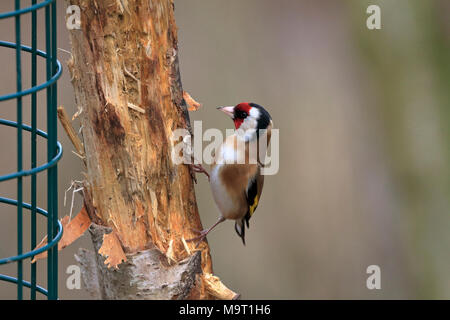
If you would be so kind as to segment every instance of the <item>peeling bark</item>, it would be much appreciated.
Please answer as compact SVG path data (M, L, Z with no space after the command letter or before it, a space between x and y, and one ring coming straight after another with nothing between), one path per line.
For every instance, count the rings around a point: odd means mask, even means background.
M202 229L198 213L191 172L187 166L172 164L171 155L173 144L171 137L174 130L180 128L190 129L189 118L181 84L178 61L177 31L173 12L174 8L173 1L135 0L69 0L67 4L80 6L81 12L81 30L71 30L72 57L68 64L75 93L76 104L83 110L79 116L81 122L86 170L84 193L85 206L92 221L115 232L128 259L118 270L105 268L102 255L95 254L97 269L93 270L93 256L84 251L77 256L83 267L87 284L93 281L91 292L97 291L97 297L112 299L123 298L136 299L213 298L205 289L200 276L194 287L191 283L198 273L212 274L212 264L207 241L199 245L200 254L191 255L195 248L183 240L196 236L191 229ZM171 263L154 272L152 268L168 259ZM91 232L97 252L102 240ZM197 261L201 255L201 270L197 268Z
M196 275L201 273L201 255L199 251L176 264L170 265L167 261L167 257L157 249L153 248L127 255L127 261L121 264L117 270L108 268L105 263L105 257L85 249L80 249L76 257L77 262L81 265L83 282L89 293L96 299L163 299L167 300L178 299L186 299L195 285ZM104 234L113 230L93 224L89 230L91 234L97 253Z

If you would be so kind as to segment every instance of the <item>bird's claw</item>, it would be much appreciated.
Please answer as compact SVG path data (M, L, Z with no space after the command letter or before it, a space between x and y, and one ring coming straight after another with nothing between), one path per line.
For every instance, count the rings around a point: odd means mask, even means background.
M197 241L195 245L195 248L197 248L201 242L205 239L208 233L208 230L197 230L192 228L190 229L200 234L196 237L189 239L185 240L188 242L190 242Z
M208 180L209 182L210 180L210 176L208 172L201 166L203 165L197 164L191 164L190 166L193 172L202 173L203 173L207 176Z
M194 228L190 228L191 231L197 233L201 233L203 230L196 229Z

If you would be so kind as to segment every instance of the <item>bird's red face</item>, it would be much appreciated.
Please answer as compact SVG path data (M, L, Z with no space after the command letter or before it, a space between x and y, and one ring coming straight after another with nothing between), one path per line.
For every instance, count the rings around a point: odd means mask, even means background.
M241 103L234 107L234 116L233 118L235 126L236 129L240 128L245 119L250 115L250 110L253 108L248 104L250 103Z
M239 129L247 117L249 117L252 106L248 103L244 102L232 107L234 106L224 107L220 107L219 109L230 116L234 122L236 130L237 129Z
M232 119L234 123L236 129L242 128L244 131L250 129L265 129L269 125L271 118L267 111L262 107L254 103L243 102L235 106L219 107L218 109L229 115Z

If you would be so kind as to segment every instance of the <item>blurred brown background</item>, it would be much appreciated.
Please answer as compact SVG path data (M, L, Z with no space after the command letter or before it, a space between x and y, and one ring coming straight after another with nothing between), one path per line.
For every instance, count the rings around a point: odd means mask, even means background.
M226 222L208 236L212 252L215 273L231 288L249 299L345 299L450 298L450 211L450 129L450 2L446 0L351 1L233 0L176 0L176 17L179 30L180 64L184 89L203 104L203 108L191 115L191 120L203 120L203 128L232 128L232 122L216 110L215 106L236 104L242 101L252 101L267 107L280 131L280 172L267 178L262 198L247 235L247 246L243 247L230 222ZM82 178L80 160L71 152L73 148L60 127L59 138L66 152L59 166L59 184L60 216L69 214L71 193L67 193L67 205L63 206L64 192L73 180ZM79 247L91 247L90 237L86 235L60 254L59 286L61 299L89 299L84 290L67 290L65 268L76 263L73 256ZM0 257L14 255L16 230L15 209L0 204ZM15 171L16 139L14 130L0 127L0 175ZM0 48L0 95L15 91L15 58L13 50ZM218 214L205 178L199 177L196 193L203 224L208 226L215 222ZM69 74L66 69L58 85L59 101L71 116L76 110ZM65 26L65 2L59 1L58 47L71 51ZM368 30L366 7L371 4L380 4L382 30ZM381 290L368 290L366 268L374 264L381 267ZM14 20L0 21L0 39L14 41ZM0 104L0 117L15 120L15 102ZM0 282L0 299L15 299L15 286ZM15 182L0 183L1 196L15 197ZM30 45L30 16L23 17L23 42ZM29 55L24 55L24 87L29 87ZM46 285L45 260L38 264L40 284ZM0 1L0 12L13 9L13 1ZM39 126L45 130L45 107L41 104ZM0 266L0 272L15 275L15 266ZM38 194L39 204L45 208L46 194L43 189ZM24 102L25 121L29 123L29 97ZM69 54L61 50L58 55L64 66ZM74 214L81 208L81 197L76 195ZM40 221L39 240L45 231L45 221ZM29 179L25 184L25 200L29 201ZM41 162L45 162L46 148L42 142ZM43 28L39 38L40 48L44 48ZM46 177L41 173L39 182L44 188ZM42 62L38 68L42 77L45 71ZM45 94L40 94L40 101L45 103Z

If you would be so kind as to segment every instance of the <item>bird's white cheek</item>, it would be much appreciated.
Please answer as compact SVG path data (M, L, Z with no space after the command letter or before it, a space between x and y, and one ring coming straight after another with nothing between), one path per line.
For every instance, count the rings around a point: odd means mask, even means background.
M249 113L252 118L256 119L260 117L260 111L256 108L251 108L250 111L250 113Z
M238 135L239 138L245 140L245 141L249 141L255 138L256 136L257 121L254 117L249 117L245 119L243 123L238 130L240 132Z

